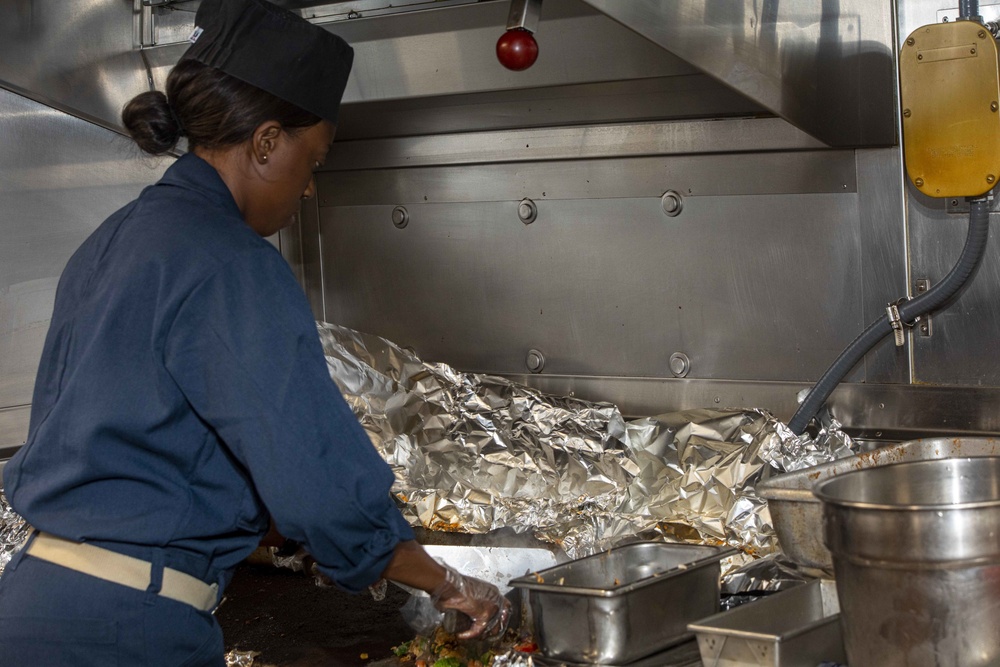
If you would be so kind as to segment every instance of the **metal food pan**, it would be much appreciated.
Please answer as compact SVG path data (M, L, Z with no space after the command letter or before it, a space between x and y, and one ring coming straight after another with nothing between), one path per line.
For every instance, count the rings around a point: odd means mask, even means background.
M623 546L511 581L512 586L528 592L535 640L546 656L575 663L626 664L678 643L689 637L686 624L716 613L719 608L720 559L735 553L733 549L645 542Z
M715 667L814 667L823 662L845 663L846 659L840 626L839 607L835 583L831 580L810 582L688 625L688 629L695 633L703 664Z
M832 559L822 540L822 505L813 495L812 490L816 483L834 476L857 470L901 462L949 458L995 456L1000 455L1000 440L992 438L932 438L898 443L804 470L777 476L757 486L758 494L767 500L773 524L783 551L792 561L808 567L817 568L833 573Z

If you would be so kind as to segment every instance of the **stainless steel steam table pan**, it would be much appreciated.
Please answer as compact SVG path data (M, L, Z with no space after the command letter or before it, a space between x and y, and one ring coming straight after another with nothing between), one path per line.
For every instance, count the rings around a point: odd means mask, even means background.
M824 662L846 663L845 652L840 627L839 607L835 582L831 580L816 580L688 625L696 635L702 662L710 667L814 667Z
M577 663L616 665L630 663L689 638L687 624L719 612L720 559L735 553L733 549L645 542L620 547L513 580L511 586L527 591L536 643L547 657Z
M959 438L955 437L914 440L884 447L804 470L777 476L757 486L759 495L767 499L772 520L782 549L789 558L799 564L833 573L832 556L823 544L822 504L813 496L812 489L820 481L852 471L902 462L962 457L1000 456L1000 440L992 438Z

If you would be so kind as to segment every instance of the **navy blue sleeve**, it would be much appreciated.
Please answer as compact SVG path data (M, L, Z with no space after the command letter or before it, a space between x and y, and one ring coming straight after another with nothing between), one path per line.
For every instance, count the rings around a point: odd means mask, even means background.
M415 537L390 496L393 474L377 452L329 376L315 324L304 295L284 260L269 246L247 252L217 270L187 297L171 326L164 351L166 368L193 408L246 469L282 535L305 543L325 573L346 590L358 591L378 580L391 559L396 543Z

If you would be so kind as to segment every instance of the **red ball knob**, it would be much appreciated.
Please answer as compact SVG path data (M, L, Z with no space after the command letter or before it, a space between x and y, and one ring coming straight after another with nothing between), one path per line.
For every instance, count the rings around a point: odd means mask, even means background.
M522 28L516 28L507 31L500 37L496 45L496 52L499 62L508 69L516 71L524 70L534 64L538 55L538 45L531 32Z

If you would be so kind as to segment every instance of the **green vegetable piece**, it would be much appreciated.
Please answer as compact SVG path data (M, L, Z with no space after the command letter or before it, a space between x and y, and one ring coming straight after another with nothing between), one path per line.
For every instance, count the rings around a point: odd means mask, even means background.
M405 655L409 652L411 641L407 641L393 648L393 652L397 657L401 657Z
M462 662L458 658L452 657L445 657L437 660L433 665L433 667L463 667Z

